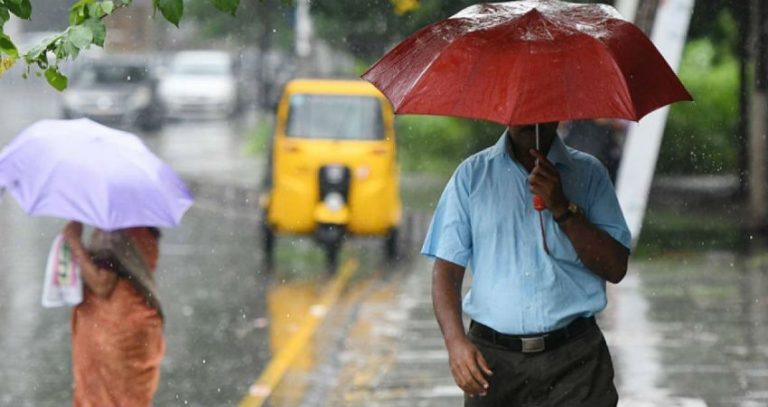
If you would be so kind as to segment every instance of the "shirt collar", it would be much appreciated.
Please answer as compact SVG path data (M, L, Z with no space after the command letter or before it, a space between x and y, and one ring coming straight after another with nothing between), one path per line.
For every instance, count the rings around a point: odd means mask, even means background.
M569 166L572 164L572 160L567 150L565 145L559 137L555 137L546 158L554 164L559 164ZM491 156L492 158L506 153L507 151L509 141L508 138L508 130L505 130L497 142L491 149ZM515 159L511 155L510 158Z

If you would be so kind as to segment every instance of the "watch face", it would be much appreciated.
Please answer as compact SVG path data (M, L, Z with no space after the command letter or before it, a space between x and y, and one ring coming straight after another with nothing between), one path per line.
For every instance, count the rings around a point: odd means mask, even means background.
M570 202L568 207L568 211L575 214L579 212L579 208L578 207L575 203L571 202Z

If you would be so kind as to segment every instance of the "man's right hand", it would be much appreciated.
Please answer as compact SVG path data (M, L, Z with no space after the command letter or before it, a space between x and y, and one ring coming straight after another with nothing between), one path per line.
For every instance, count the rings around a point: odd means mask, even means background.
M432 295L434 311L444 337L449 356L449 364L456 384L470 397L486 395L489 384L486 377L492 375L490 368L482 355L465 334L461 314L461 302L460 295L465 267L437 257L433 267L433 280Z
M487 363L482 355L466 336L461 338L448 344L449 362L453 377L457 385L467 394L471 397L476 396L486 396L489 385L486 377L493 374Z

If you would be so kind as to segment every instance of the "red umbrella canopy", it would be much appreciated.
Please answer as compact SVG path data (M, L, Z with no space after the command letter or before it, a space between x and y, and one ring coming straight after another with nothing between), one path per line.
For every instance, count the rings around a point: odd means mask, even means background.
M474 5L447 19L431 24L407 38L385 55L362 76L387 95L398 113L445 115L489 120L507 125L537 123L586 118L623 118L637 121L649 112L673 102L692 99L675 74L649 39L634 25L622 19L614 8L601 4L580 4L551 0L526 0Z

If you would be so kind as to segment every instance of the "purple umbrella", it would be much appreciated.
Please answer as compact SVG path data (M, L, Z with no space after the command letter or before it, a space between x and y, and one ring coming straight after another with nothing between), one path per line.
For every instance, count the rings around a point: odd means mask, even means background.
M183 215L193 202L190 192L174 172L147 148L139 138L132 134L107 127L87 119L72 120L42 120L25 129L0 152L0 196L5 188L17 200L24 211L31 215L44 215L75 220L106 230L140 226L172 227L178 225Z

